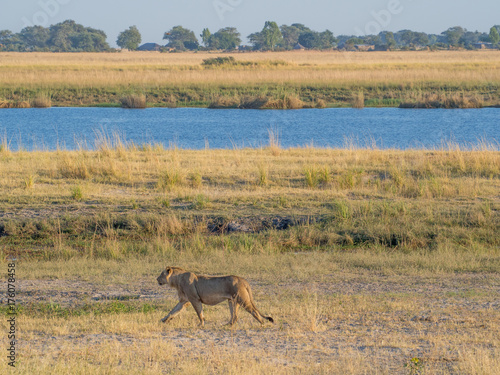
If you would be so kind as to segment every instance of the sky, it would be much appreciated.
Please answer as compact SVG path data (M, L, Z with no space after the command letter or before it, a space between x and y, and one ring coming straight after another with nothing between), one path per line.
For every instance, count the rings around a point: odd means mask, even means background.
M385 0L188 0L42 0L4 1L0 10L0 30L5 29L18 32L23 28L34 24L46 26L70 19L82 24L103 30L107 33L109 45L116 46L117 34L135 24L141 32L143 42L153 42L164 44L162 40L164 32L179 24L194 31L198 36L206 26L213 32L225 27L236 27L242 35L244 41L250 33L261 30L265 22L269 20L282 24L302 23L314 30L321 31L329 29L336 35L356 35L375 34L383 30L394 31L405 29L438 34L450 27L459 25L473 31L489 32L491 26L500 24L500 1L495 0Z

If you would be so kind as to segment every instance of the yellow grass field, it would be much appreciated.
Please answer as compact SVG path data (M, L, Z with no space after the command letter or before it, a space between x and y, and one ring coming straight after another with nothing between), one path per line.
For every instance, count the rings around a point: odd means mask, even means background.
M56 105L91 105L118 102L117 98L106 92L119 90L121 94L131 92L146 94L151 104L161 105L164 91L186 105L209 101L213 94L233 95L249 93L274 94L278 87L293 92L306 100L325 99L330 105L339 93L347 97L339 102L348 102L353 93L364 90L368 99L402 99L410 94L445 92L477 93L486 104L498 104L498 88L500 81L500 53L496 51L453 51L373 52L369 53L351 52L326 52L300 51L296 52L262 53L239 53L222 55L231 56L244 65L209 68L201 66L203 60L221 55L213 53L157 53L153 52L97 53L0 53L0 79L1 85L0 98L7 100L29 100L41 92L52 96ZM90 92L101 99L89 103ZM307 88L316 88L311 94Z

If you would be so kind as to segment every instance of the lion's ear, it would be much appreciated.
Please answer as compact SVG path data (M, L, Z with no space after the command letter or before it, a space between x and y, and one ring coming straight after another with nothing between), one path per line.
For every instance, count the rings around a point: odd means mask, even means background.
M166 268L167 276L168 277L172 274L173 270L171 267L168 267Z

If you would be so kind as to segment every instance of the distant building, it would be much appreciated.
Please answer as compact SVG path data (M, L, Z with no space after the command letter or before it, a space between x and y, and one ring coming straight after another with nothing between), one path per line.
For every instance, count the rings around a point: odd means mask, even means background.
M494 45L492 43L486 42L478 42L473 44L474 48L479 49L494 49Z
M375 46L374 45L362 44L353 45L355 46L353 47L358 51L373 51L375 50Z
M294 50L305 50L306 48L299 43L298 43L294 46Z
M146 43L138 47L138 51L159 51L161 47L159 44L153 43Z

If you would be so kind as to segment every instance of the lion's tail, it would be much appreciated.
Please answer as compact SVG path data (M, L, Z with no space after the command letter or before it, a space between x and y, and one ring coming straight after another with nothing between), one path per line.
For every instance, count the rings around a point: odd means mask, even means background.
M271 317L267 316L263 316L263 318L267 319L269 321L274 324L274 319Z
M255 305L251 289L248 283L245 286L245 288L249 296L249 299L251 306L244 306L245 309L251 313L252 313L251 310L255 311L259 316L265 319L274 324L274 319L271 317L262 315Z

